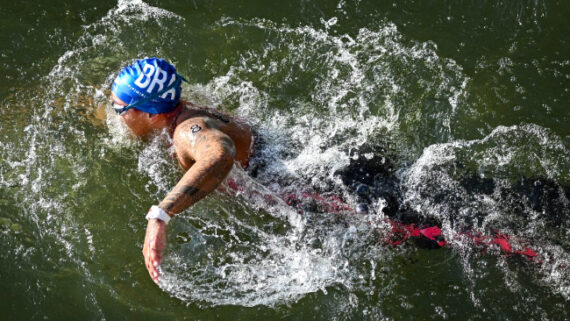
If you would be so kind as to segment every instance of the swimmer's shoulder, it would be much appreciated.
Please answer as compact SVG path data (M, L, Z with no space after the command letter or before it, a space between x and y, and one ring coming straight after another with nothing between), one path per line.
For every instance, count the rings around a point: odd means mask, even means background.
M190 117L207 117L218 121L222 124L229 124L238 120L236 118L214 108L198 105L188 101L183 101L185 108L189 113Z
M177 133L182 134L182 131L179 131L179 127L185 128L184 132L191 133L194 125L194 131L196 134L199 129L195 124L199 126L202 123L210 129L215 129L219 130L230 137L234 143L236 150L236 160L244 164L250 156L254 140L253 132L251 126L243 119L223 112L213 108L205 107L189 102L184 101L185 107L184 115L176 127L175 137Z
M243 135L250 136L252 135L252 131L251 127L246 120L226 113L214 108L201 106L187 101L181 101L184 105L184 121L185 123L188 119L199 118L206 122L210 128L215 128L229 135L233 138L237 135L239 136ZM180 120L179 124L183 122Z
M173 126L173 136L175 137L184 134L190 133L196 134L204 128L211 129L223 130L224 124L228 124L232 121L223 115L216 117L218 113L214 113L215 109L195 105L184 101L182 109L175 119L175 123Z

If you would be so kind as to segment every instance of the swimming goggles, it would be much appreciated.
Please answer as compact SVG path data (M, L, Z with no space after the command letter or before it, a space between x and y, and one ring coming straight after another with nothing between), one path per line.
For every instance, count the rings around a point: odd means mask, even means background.
M124 106L117 103L113 101L111 101L112 107L116 114L117 114L120 116L121 116L128 110L128 106Z

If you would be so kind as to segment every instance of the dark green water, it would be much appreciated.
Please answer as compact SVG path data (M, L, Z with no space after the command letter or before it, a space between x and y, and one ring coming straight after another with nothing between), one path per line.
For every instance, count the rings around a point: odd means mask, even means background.
M570 191L570 92L570 3L562 1L254 1L42 1L4 2L0 8L0 225L1 320L566 320L570 305ZM254 192L277 195L309 186L338 194L353 205L356 197L335 174L349 165L354 152L367 148L364 157L386 153L399 179L402 201L422 215L441 221L445 235L454 235L467 225L480 232L497 230L531 242L541 255L542 264L500 254L496 248L482 253L467 239L451 238L452 246L435 251L408 244L396 248L383 245L382 199L375 199L370 214L340 216L330 213L300 214L283 203L268 202L251 191L233 195L220 191L180 215L170 224L163 282L157 287L148 276L140 253L146 225L144 214L165 195L182 174L170 154L166 134L147 142L131 141L107 105L110 84L117 72L135 58L158 56L170 60L191 83L183 87L183 97L245 117L265 139L261 153L267 164L254 179L236 167L229 176Z

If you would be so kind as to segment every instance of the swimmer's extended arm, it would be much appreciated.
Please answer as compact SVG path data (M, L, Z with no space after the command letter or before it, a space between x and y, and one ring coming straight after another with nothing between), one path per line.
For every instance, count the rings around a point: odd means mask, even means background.
M208 194L217 187L230 171L233 165L235 154L235 147L231 139L227 135L207 124L207 120L198 118L185 121L180 125L179 132L174 139L177 153L180 158L188 157L193 164L178 183L158 206L172 216L189 207ZM166 225L162 220L152 219L148 221L143 250L146 267L153 281L158 282L159 273L158 268L162 260L162 253L166 245Z
M202 119L187 121L182 124L180 130L184 130L175 140L178 155L186 152L189 157L191 157L194 163L178 183L158 206L164 210L171 216L181 212L201 199L215 189L227 175L233 166L235 154L235 147L233 141L224 133L216 129L208 128L207 122Z

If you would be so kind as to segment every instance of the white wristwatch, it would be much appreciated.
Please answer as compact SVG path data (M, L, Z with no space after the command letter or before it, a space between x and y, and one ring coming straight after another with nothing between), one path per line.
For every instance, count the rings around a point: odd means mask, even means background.
M147 221L148 220L153 219L158 219L168 224L171 218L165 211L158 207L159 206L153 205L149 210L146 216Z

